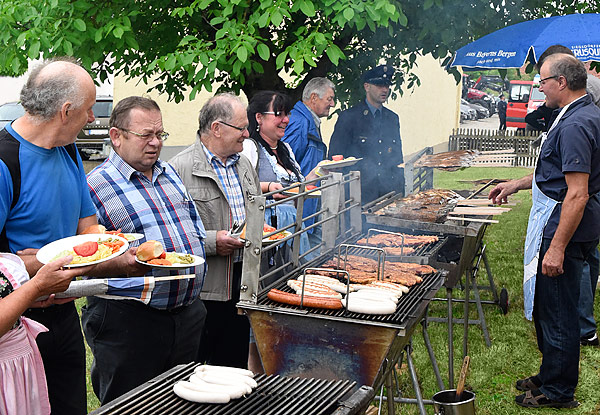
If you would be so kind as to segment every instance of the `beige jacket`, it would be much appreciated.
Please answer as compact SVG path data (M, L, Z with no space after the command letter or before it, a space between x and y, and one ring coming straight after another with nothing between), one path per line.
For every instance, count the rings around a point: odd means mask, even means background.
M217 255L216 250L216 235L217 231L230 229L232 225L232 215L222 186L215 172L206 157L198 137L195 143L178 154L169 161L178 173L192 198L193 198L207 233L205 241L205 246L208 268L201 296L203 300L225 301L232 298L232 270L233 264L231 255L226 257ZM248 205L248 195L260 194L260 183L256 172L248 159L242 154L236 166L246 205Z

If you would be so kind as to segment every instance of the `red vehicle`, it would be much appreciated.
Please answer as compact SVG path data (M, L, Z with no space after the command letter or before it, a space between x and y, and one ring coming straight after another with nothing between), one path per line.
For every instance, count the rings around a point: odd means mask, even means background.
M525 130L526 128L525 118L527 114L535 110L545 101L545 97L543 93L539 91L539 85L536 81L512 80L510 81L506 121L507 127L514 127Z

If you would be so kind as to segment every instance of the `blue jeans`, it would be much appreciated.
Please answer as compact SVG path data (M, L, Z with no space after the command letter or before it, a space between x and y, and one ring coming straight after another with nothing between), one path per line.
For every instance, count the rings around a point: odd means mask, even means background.
M599 272L599 251L594 249L590 258L589 263L585 261L581 281L581 287L579 305L580 338L587 339L593 337L596 332L597 326L594 317L594 305L595 293L597 285Z
M541 271L543 258L550 245L551 239L544 238L541 245L536 282L533 316L536 330L538 347L542 355L542 363L540 367L539 377L543 384L540 389L549 399L561 402L572 401L578 381L578 368L580 352L580 335L578 306L579 302L581 278L584 260L589 262L599 242L570 242L565 250L563 265L564 273L556 277L550 277L543 275Z

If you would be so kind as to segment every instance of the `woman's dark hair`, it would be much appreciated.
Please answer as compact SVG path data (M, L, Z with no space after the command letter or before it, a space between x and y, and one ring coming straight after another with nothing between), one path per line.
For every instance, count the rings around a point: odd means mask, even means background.
M286 145L281 144L278 148L277 155L272 151L268 143L263 139L258 130L259 127L256 118L257 113L273 112L289 114L292 108L292 103L288 96L282 93L274 91L260 91L252 97L248 105L247 114L249 125L250 136L256 143L264 148L268 154L275 156L280 164L285 168L295 174L299 181L301 173L296 167Z

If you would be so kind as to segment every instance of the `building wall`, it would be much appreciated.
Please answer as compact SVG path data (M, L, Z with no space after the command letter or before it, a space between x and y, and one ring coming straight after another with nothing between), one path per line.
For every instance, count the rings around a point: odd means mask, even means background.
M443 69L435 59L428 56L417 59L416 72L421 81L421 86L406 92L395 100L390 100L385 106L399 114L404 155L408 155L428 146L445 147L452 129L458 126L460 114L458 108L460 96L460 87L456 85L454 78ZM125 97L132 95L146 95L157 101L163 113L163 122L165 130L171 134L163 149L162 159L167 160L181 150L194 142L197 128L197 116L201 107L213 94L202 90L192 102L187 99L179 103L169 102L166 96L152 92L147 92L148 86L142 82L126 81L123 77L117 76L114 81L114 95L115 103ZM338 116L334 115L329 119L323 121L321 129L326 143L328 143Z

